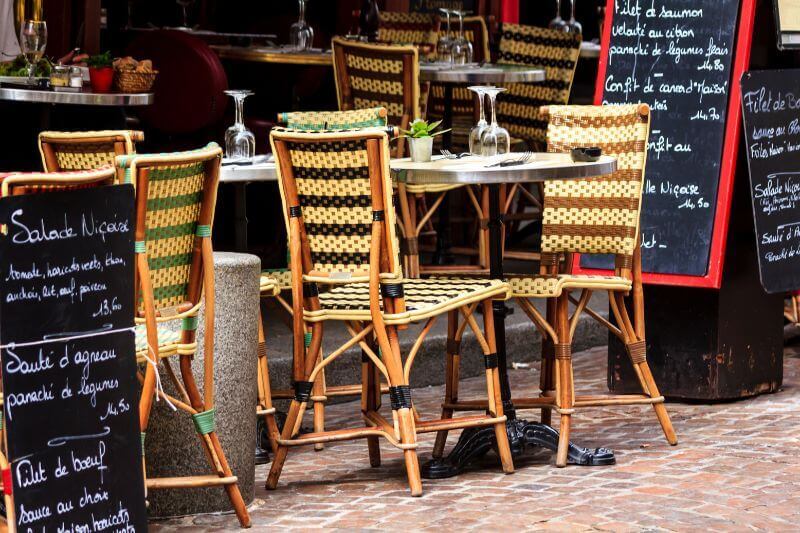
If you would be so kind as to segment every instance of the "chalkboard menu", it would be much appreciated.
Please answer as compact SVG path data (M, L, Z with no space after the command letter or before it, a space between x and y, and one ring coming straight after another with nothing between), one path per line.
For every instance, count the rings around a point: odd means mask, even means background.
M128 185L10 197L0 200L0 220L8 231L0 237L0 335L5 421L16 524L20 531L147 531L139 426L133 326L134 268L133 239L133 188Z
M680 278L708 276L721 182L732 177L725 175L723 152L729 142L730 126L726 132L734 55L741 43L736 39L740 0L611 0L608 5L609 18L604 36L602 60L596 95L596 103L608 104L643 102L649 104L652 110L651 129L644 191L641 230L644 272L657 275L676 276L671 282L680 283ZM583 256L580 263L581 267L595 269L613 269L613 262L607 257Z
M744 119L761 283L767 292L774 293L800 289L800 83L800 70L749 71L742 79L742 104Z

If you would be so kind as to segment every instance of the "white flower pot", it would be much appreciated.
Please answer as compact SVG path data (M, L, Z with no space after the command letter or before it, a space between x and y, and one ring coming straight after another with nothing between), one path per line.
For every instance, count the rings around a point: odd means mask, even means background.
M430 162L432 157L433 145L433 137L422 137L418 138L409 138L410 153L413 162Z

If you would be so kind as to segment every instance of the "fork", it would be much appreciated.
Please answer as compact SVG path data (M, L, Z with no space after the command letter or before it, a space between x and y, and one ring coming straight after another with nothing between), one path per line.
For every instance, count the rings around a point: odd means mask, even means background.
M461 159L461 158L473 155L472 153L468 152L463 152L459 154L455 154L445 149L443 149L439 152L447 159Z
M513 159L509 159L495 163L491 164L485 166L485 168L498 167L503 167L520 165L525 164L531 159L533 155L531 151L526 151L517 157Z

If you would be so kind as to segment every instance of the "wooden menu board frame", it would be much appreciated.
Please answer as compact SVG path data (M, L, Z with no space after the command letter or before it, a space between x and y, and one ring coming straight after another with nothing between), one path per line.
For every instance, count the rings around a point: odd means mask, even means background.
M756 0L742 0L740 7L730 82L730 88L724 133L724 140L710 249L708 270L704 276L643 272L643 283L720 289L730 215L730 211L742 123L741 107L739 103L741 90L738 81L749 67L755 12ZM607 16L603 29L601 54L599 61L594 103L598 105L602 104L605 81L608 64L608 53L615 9L615 0L607 0L606 12ZM573 272L584 274L608 274L608 271L580 267L580 255L576 254L573 260Z

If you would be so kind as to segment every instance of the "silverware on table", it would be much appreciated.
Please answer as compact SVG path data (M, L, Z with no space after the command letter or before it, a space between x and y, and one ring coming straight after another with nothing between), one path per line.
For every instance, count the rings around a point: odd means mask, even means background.
M440 152L446 159L459 159L473 155L471 152L464 152L457 154L455 154L443 148Z
M491 164L485 166L485 168L500 167L505 167L521 165L528 163L533 157L533 152L527 151L512 159L509 159L495 163Z

